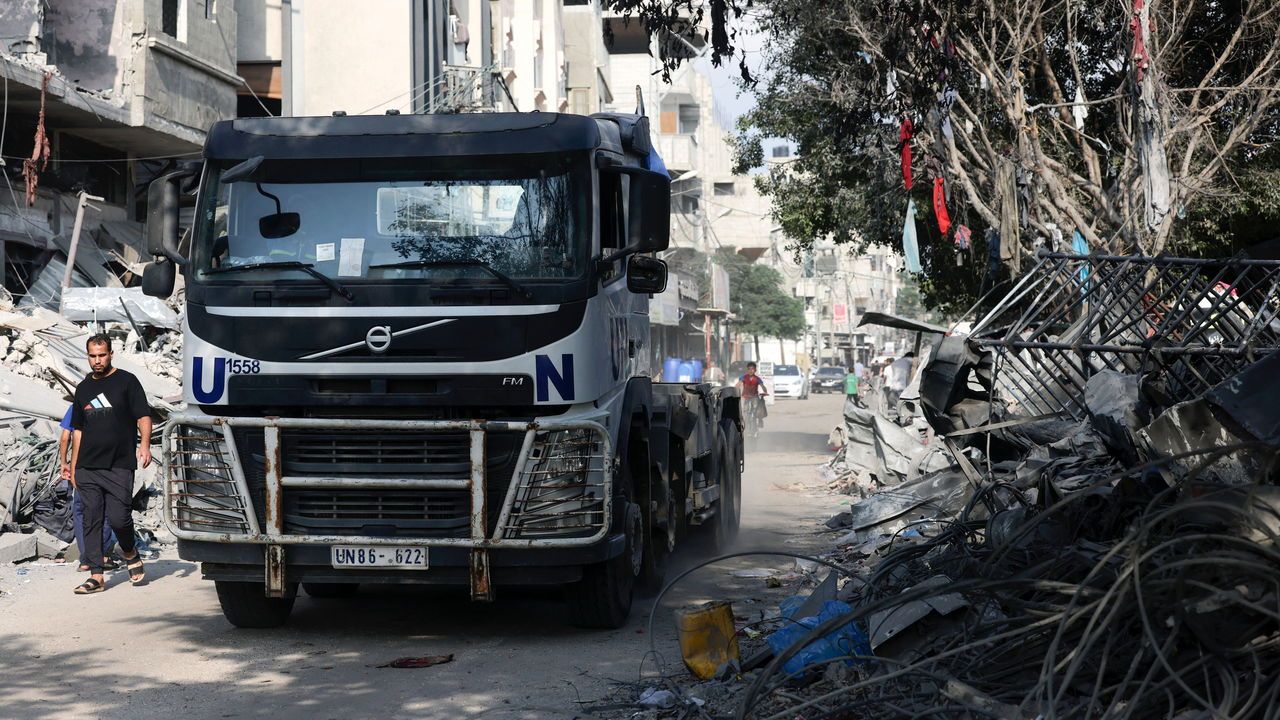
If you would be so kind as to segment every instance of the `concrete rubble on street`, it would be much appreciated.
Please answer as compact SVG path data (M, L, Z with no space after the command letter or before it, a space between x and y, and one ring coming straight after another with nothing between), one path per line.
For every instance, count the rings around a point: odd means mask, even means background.
M163 526L160 500L161 454L158 445L164 429L164 418L181 406L181 333L175 306L142 295L140 288L120 288L121 280L104 265L80 276L110 278L110 287L67 287L60 303L23 302L16 309L6 296L0 306L0 455L0 563L24 562L41 558L77 560L71 516L71 491L59 476L57 453L60 423L76 386L89 371L84 342L94 332L105 332L113 338L114 365L139 377L158 420L152 436L154 465L135 474L135 522L140 538L148 548L172 541ZM82 238L78 258L91 258L100 253L88 236ZM40 276L60 277L61 271L50 263Z
M1280 686L1263 681L1280 670L1280 628L1275 581L1280 571L1280 494L1275 484L1280 453L1280 408L1275 404L1280 338L1280 262L1041 254L1038 265L966 335L941 336L916 372L921 410L929 425L925 443L881 413L847 401L842 449L821 471L832 492L856 496L851 505L816 531L831 536L829 552L800 564L791 597L760 622L739 617L742 667L708 682L666 665L644 697L618 717L903 718L935 713L1000 718L1067 716L1165 717L1258 716L1280 705Z

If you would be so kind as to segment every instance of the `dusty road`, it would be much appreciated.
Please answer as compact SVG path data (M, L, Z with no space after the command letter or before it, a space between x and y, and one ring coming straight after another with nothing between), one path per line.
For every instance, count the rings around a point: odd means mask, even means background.
M288 627L271 631L236 630L223 620L211 583L200 580L198 568L168 551L149 565L150 584L131 588L124 573L115 573L105 594L77 597L70 590L81 578L69 567L50 564L0 567L0 718L262 718L568 718L578 703L600 702L619 681L633 683L656 672L653 660L640 667L651 641L643 629L652 601L638 601L629 627L608 633L571 629L556 594L502 593L492 606L471 605L464 593L429 589L364 590L356 599L322 601L300 596ZM796 490L795 482L818 485L817 465L828 457L824 438L839 419L840 398L825 395L776 403L758 448L748 456L740 548L806 550L817 545L814 531L841 504L838 498ZM761 579L733 577L732 568L789 568L790 560L753 558L702 569L683 583L663 605L668 607L726 596L758 599L757 610L777 601L783 592L766 590ZM655 642L672 671L681 664L668 609L658 609ZM376 669L395 657L454 653L453 663L426 669ZM695 559L685 554L673 558L673 572Z

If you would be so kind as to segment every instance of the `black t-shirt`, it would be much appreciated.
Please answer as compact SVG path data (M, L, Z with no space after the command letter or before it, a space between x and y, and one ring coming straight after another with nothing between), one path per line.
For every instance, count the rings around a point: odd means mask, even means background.
M94 469L136 469L137 420L151 415L143 388L135 376L128 372L117 368L108 376L97 380L90 373L75 390L71 423L73 428L82 432L77 459L77 468Z

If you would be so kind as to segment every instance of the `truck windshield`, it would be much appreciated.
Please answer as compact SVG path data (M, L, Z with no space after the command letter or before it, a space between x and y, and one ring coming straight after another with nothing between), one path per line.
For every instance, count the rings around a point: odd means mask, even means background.
M302 173L265 172L262 176L225 184L219 181L220 169L209 172L202 200L203 237L198 236L194 256L201 278L216 279L278 277L306 277L280 263L306 263L325 276L347 284L394 281L494 281L498 279L572 279L583 274L587 251L577 179L566 166L556 171L462 171L445 176L397 168L384 179L361 167L360 179L318 178ZM227 269L248 264L259 267L229 274Z

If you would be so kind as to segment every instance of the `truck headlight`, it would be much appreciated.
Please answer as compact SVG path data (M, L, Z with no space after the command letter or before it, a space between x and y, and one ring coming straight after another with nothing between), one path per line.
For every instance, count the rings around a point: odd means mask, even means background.
M238 491L234 478L225 439L221 433L200 426L184 425L176 429L176 442L167 459L169 474L168 501L171 505L172 517L178 530L187 531L243 534L249 532L248 514L245 500Z
M538 432L528 457L516 480L519 484L507 532L508 537L527 538L584 531L595 532L607 522L604 513L605 495L602 446L594 431L574 429Z

